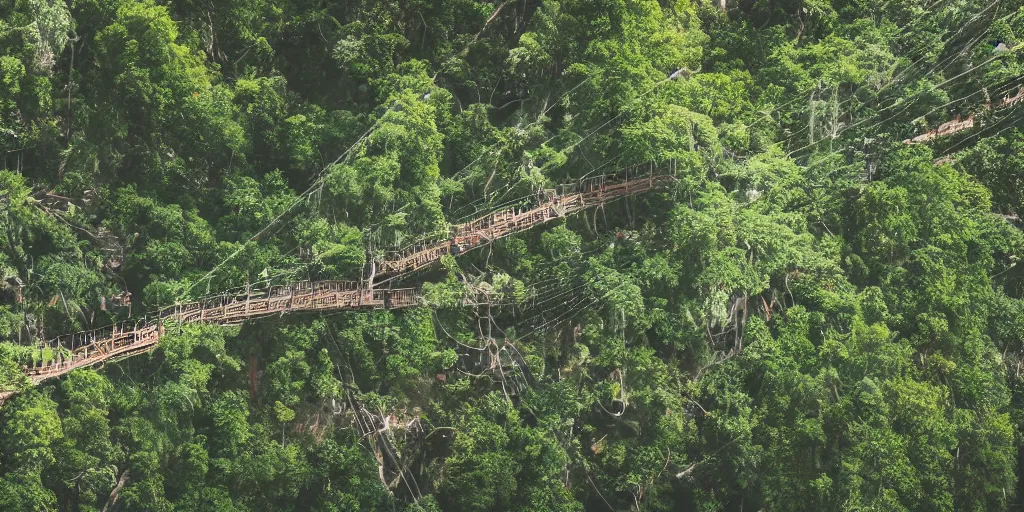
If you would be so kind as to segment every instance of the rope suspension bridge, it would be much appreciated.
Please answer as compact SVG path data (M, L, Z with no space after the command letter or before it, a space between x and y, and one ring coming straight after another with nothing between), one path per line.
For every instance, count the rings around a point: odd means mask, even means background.
M675 162L670 161L662 174L654 164L627 169L624 175L604 175L588 178L578 183L545 190L535 198L536 207L523 210L512 208L493 213L453 227L448 239L390 255L380 263L380 276L385 282L405 273L413 272L430 265L448 254L456 255L488 244L496 240L553 220L623 197L646 192L666 185L675 180Z
M976 124L975 114L971 114L966 119L962 119L959 115L952 120L946 122L934 129L909 139L904 140L903 143L909 145L927 143L939 138L945 137L974 128ZM1006 95L996 104L987 103L983 106L984 111L998 111L1007 109L1024 102L1024 87L1021 87L1014 96Z
M296 312L319 312L349 310L390 310L421 306L423 302L417 288L382 288L385 283L430 266L446 255L460 255L502 238L589 208L600 206L616 199L665 188L675 181L675 161L663 165L649 164L634 166L614 174L591 177L576 183L542 191L533 198L535 206L527 209L510 208L492 213L452 227L449 237L440 241L389 254L371 263L373 268L368 279L361 281L300 281L230 296L224 295L164 308L151 320L143 320L62 336L48 342L49 346L70 347L70 351L57 351L54 358L21 368L33 386L78 369L147 352L157 347L169 326L191 324L230 326L267 316ZM0 405L16 392L0 392Z
M238 325L250 320L292 312L323 312L349 310L389 310L422 306L423 301L417 288L390 288L390 282L430 266L447 255L457 256L500 239L589 208L598 207L616 199L662 188L675 181L675 161L663 164L648 163L629 167L617 173L592 177L573 183L539 191L532 199L534 206L525 208L506 208L451 227L447 236L439 240L388 253L379 258L371 258L369 277L361 281L300 281L248 291L243 294L217 296L161 309L155 317L57 337L45 344L70 350L55 350L55 357L21 368L33 386L77 369L148 352L157 346L169 326L191 324ZM976 127L976 118L972 115L965 119L958 117L918 136L902 141L906 144L928 143ZM997 103L986 103L983 110L994 112L1008 109L1024 102L1024 87L1015 94L1006 94ZM0 405L16 392L0 390ZM679 76L677 71L664 80L671 81ZM464 304L473 305L473 299L467 298Z

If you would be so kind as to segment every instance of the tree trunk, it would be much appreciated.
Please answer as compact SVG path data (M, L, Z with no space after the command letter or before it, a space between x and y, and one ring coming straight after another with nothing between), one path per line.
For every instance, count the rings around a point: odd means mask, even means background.
M125 469L122 473L116 485L112 491L108 500L101 511L106 512L114 510L114 508L119 497L119 493L127 482L129 478L129 470Z

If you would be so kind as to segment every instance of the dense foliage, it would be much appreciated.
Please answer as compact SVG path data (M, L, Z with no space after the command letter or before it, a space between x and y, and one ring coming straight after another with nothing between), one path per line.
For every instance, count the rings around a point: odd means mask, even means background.
M39 341L141 315L156 308L229 290L299 279L360 279L372 255L439 236L453 223L518 201L539 189L638 163L675 161L678 183L668 191L627 199L506 239L402 280L423 287L428 305L410 310L283 316L237 326L173 329L156 351L25 389L0 409L0 510L999 510L1021 504L1024 439L1024 233L1024 134L1019 109L983 109L1024 86L1024 1L742 0L398 0L327 2L304 0L0 0L0 391L28 388L20 367L55 355ZM957 116L976 113L979 127L925 146L900 142ZM377 415L388 428L367 437L357 427L359 409ZM493 303L469 308L459 301L467 289Z

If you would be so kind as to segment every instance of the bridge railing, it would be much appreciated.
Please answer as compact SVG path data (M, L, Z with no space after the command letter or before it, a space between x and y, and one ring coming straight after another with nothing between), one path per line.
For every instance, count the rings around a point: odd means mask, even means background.
M974 114L970 114L966 119L962 119L959 114L953 119L942 124L936 128L903 141L904 144L919 144L929 142L936 139L952 135L967 130L974 128L976 125ZM997 111L1007 109L1016 105L1024 100L1024 87L1021 87L1015 95L1011 96L1007 93L1000 101L994 105L987 103L983 106L985 111Z
M22 368L26 375L35 383L66 373L76 368L93 365L111 359L148 350L156 346L165 331L165 324L208 323L222 325L236 324L247 320L282 312L358 309L388 309L414 307L420 303L418 291L414 289L368 289L354 281L303 281L252 291L245 295L214 297L162 309L154 320L135 323L124 322L111 326L57 337L47 344L57 348L52 359Z
M674 181L675 162L671 160L659 166L652 163L628 167L615 174L590 177L573 184L564 185L543 191L535 196L536 207L528 208L513 207L486 215L452 227L449 238L429 244L420 244L402 251L389 252L378 262L379 276L392 278L397 274L414 271L431 264L448 254L457 254L545 222L624 196L645 192Z
M368 287L362 281L302 281L248 291L244 294L224 294L164 308L157 312L155 319L132 324L125 322L107 327L58 337L48 344L58 347L54 358L22 369L34 383L66 373L72 369L146 351L157 345L167 324L203 323L229 325L264 316L291 311L312 311L358 309L386 309L412 307L422 302L416 289L384 289ZM596 176L539 193L534 208L509 208L454 227L452 237L382 262L382 273L394 273L417 269L439 260L444 254L456 254L539 224L619 197L648 191L674 181L675 161L670 161L668 165L647 164L630 167L615 175Z

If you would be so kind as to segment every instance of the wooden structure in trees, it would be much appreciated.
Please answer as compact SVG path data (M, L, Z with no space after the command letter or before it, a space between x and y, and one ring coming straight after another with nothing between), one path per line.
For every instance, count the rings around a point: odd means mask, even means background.
M428 266L448 254L457 255L512 234L558 218L623 197L642 193L663 187L675 181L675 161L663 166L645 165L632 167L619 174L592 177L577 183L543 191L535 197L536 206L528 209L512 208L487 215L454 227L448 239L392 255L379 262L380 273L365 281L302 281L249 292L243 295L224 295L162 309L155 319L134 324L123 324L59 337L48 344L58 348L54 358L39 365L22 367L33 386L76 369L147 352L158 345L168 326L188 324L236 325L245 321L277 314L297 312L407 308L419 305L421 301L417 289L390 289L375 287L376 278L385 277L382 282ZM0 391L0 404L14 393ZM468 305L475 302L467 297L463 302Z
M974 127L976 122L973 114L963 121L959 115L951 121L944 123L935 129L909 139L903 140L904 144L919 144L932 141L937 138L954 134Z
M652 164L629 168L624 173L591 177L577 183L546 190L534 197L535 206L531 208L511 208L493 213L452 227L449 237L440 241L389 254L377 264L378 278L383 277L385 281L395 276L421 269L439 260L447 254L458 255L510 235L591 207L598 206L618 198L643 193L666 186L675 181L675 161L670 161L660 168Z
M929 142L938 138L947 136L970 129L976 126L974 114L971 114L967 119L963 119L958 115L952 120L942 124L937 128L903 141L904 144L919 144ZM989 103L984 106L986 111L1007 109L1023 102L1024 102L1024 86L1013 96L1006 95L994 107Z
M33 384L65 374L77 368L90 366L109 360L139 354L153 349L159 342L167 326L198 323L218 325L236 325L251 319L290 312L372 309L394 309L417 306L420 301L416 289L368 289L359 281L302 281L236 296L221 296L162 309L157 319L133 325L122 324L100 329L62 336L50 342L53 346L67 348L67 352L58 350L54 359L38 366L24 367L24 371Z

